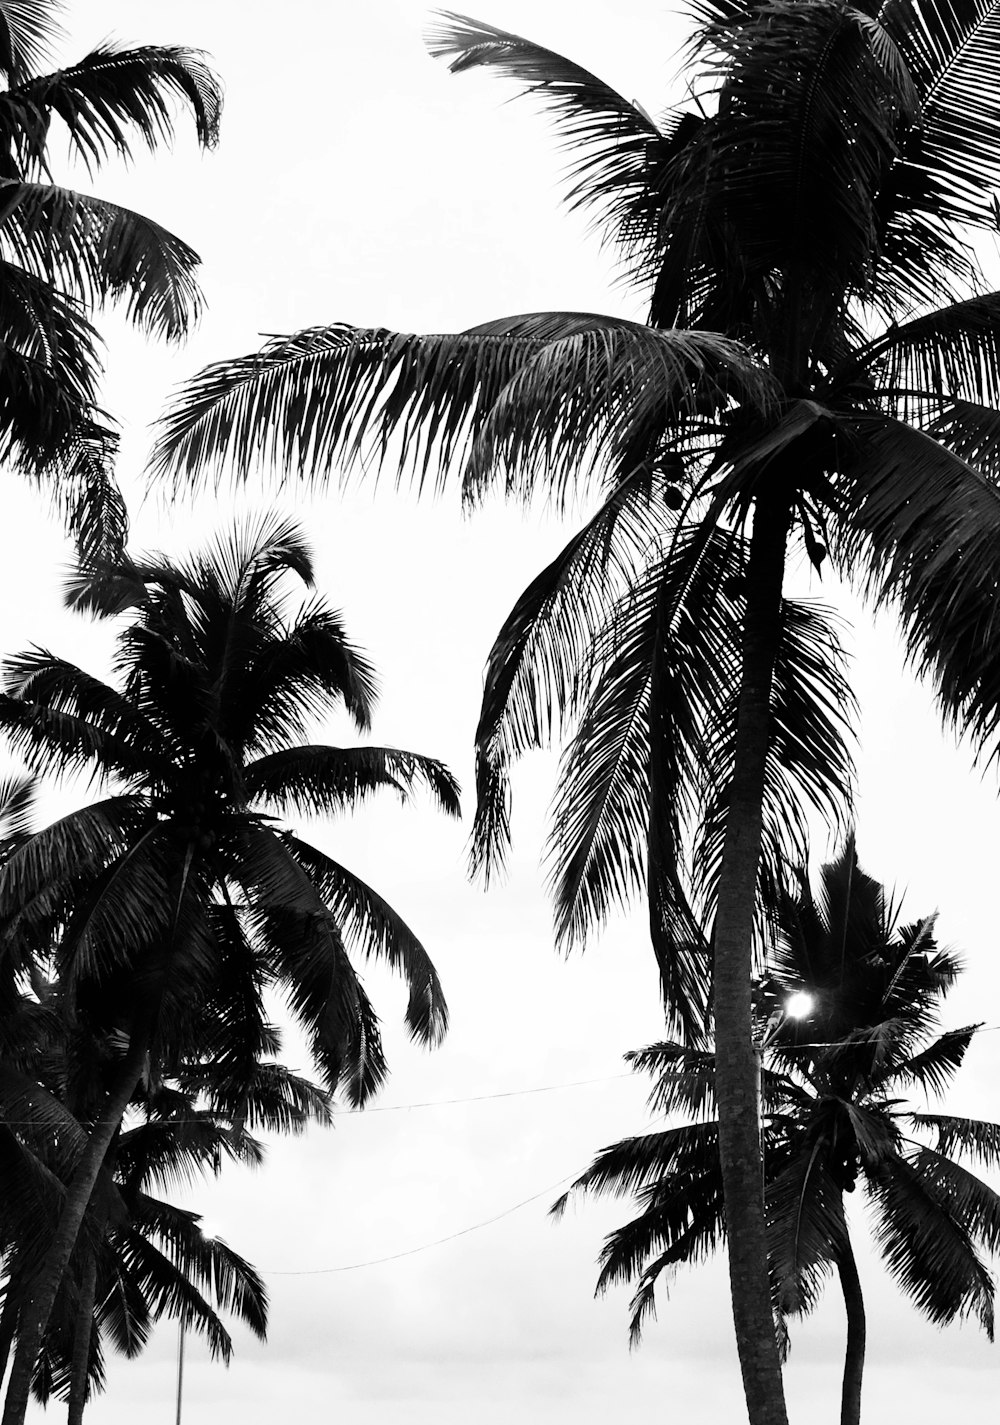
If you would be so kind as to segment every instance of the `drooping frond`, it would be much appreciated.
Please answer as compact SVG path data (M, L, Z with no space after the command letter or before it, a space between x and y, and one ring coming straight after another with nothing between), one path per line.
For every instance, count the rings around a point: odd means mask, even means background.
M877 1174L868 1178L869 1191L876 1210L875 1239L889 1268L913 1303L935 1324L944 1325L960 1316L975 1313L992 1340L994 1287L993 1278L975 1250L974 1239L978 1235L997 1242L998 1197L976 1178L924 1148L907 1157L896 1157L882 1164Z
M248 798L282 809L326 816L349 810L377 790L390 789L405 803L419 786L429 791L443 811L454 817L460 815L459 788L453 776L439 760L394 748L364 746L347 748L320 746L289 747L258 759L246 767L245 779Z
M292 853L316 884L348 947L367 957L383 958L404 980L410 990L405 1022L412 1037L430 1046L442 1041L448 1022L447 1005L437 972L425 948L405 922L381 896L345 867L297 837L287 836L286 841Z
M883 6L881 19L901 52L920 99L920 123L908 134L902 155L907 175L906 187L923 205L957 223L993 227L992 194L1000 183L1000 159L997 152L997 136L1000 131L1000 7L995 0L908 0Z
M116 204L53 185L6 180L0 183L0 246L7 255L90 307L101 306L106 301L122 301L128 320L152 335L175 341L183 338L200 316L203 297L193 274L201 260L186 243L152 220Z
M481 710L475 738L477 753L477 804L472 836L471 873L482 874L486 881L503 866L509 846L509 767L526 750L546 745L572 713L580 687L582 670L590 663L594 642L605 620L609 604L632 579L637 565L657 537L660 515L647 471L639 469L626 478L545 570L523 591L494 641L487 663Z
M989 1169L996 1169L1000 1164L1000 1124L941 1114L915 1113L910 1115L910 1121L915 1128L934 1133L937 1153L951 1158L957 1153L964 1153L980 1162Z
M765 771L761 859L758 875L761 900L759 912L775 910L785 883L786 865L805 864L808 844L807 808L811 806L835 826L843 824L850 811L854 771L851 748L855 702L846 677L845 661L835 617L823 606L811 601L785 599L781 607L781 634L771 688L772 729ZM694 850L694 875L699 894L707 903L713 902L721 864L733 763L738 685L733 680L725 691L706 737L707 811Z
M609 237L632 258L645 255L657 239L657 205L650 179L663 139L659 128L637 104L630 102L598 78L562 56L511 33L452 12L441 12L435 25L427 33L427 46L435 57L446 60L454 74L479 67L488 68L520 85L522 92L548 111L570 157L567 173L569 207L591 206Z
M387 1071L376 1015L348 956L336 922L327 909L319 889L285 843L265 828L247 831L238 857L232 856L231 875L242 883L251 901L251 923L291 1009L308 1036L313 1057L329 1090L343 1089L352 1105L361 1107L382 1083Z
M971 1026L942 1034L924 1049L889 1064L888 1071L880 1077L885 1090L907 1083L918 1083L925 1092L939 1096L944 1093L964 1059L967 1050L979 1026Z
M969 464L987 475L994 481L1000 481L1000 412L993 407L960 400L947 400L926 429L928 434Z
M75 301L39 277L0 258L0 339L4 344L4 358L0 378L0 456L16 468L43 479L56 474L80 431L94 427L96 415L96 383L102 369L98 336Z
M64 30L58 19L58 5L51 0L0 0L0 70L5 74L10 85L20 84L51 61L55 40L63 35Z
M0 143L14 151L29 175L46 171L46 150L51 119L58 116L67 128L71 147L91 170L113 154L130 159L135 138L151 149L172 140L175 130L175 106L179 103L191 112L199 144L210 148L217 142L221 107L221 87L200 51L174 46L150 46L126 49L105 43L77 64L47 75L29 77L0 96Z
M944 402L962 401L991 406L1000 401L1000 292L992 292L952 304L893 327L846 361L844 375L852 381L868 373L876 379L879 395L891 412L912 413L918 419L937 414ZM834 389L843 378L836 370L829 379Z
M894 420L855 421L856 448L844 471L849 496L839 536L844 557L859 572L865 590L876 602L894 604L904 625L908 654L918 674L932 677L944 715L961 732L969 735L979 751L992 750L1000 722L1000 490L984 475L924 433Z
M696 1120L716 1118L717 1114L715 1094L715 1053L668 1042L662 1042L626 1053L625 1059L635 1071L648 1073L655 1079L648 1101L651 1112L667 1114L681 1113Z
M353 462L391 462L399 477L410 469L422 488L436 470L438 486L485 433L488 445L480 450L473 469L484 472L487 452L559 490L574 473L581 456L591 465L624 425L662 417L662 407L692 412L699 401L717 405L738 397L761 405L772 396L772 383L737 343L715 335L680 331L658 332L615 318L568 313L514 318L501 335L479 330L444 336L416 336L336 325L271 340L256 355L207 367L183 388L163 417L150 463L153 478L192 483L208 468L227 461L241 478L260 465L313 481ZM493 413L510 384L520 377L517 403L505 397L504 419ZM637 371L653 386L640 386ZM523 419L530 408L536 423Z
M766 1198L769 1261L777 1304L783 1315L806 1313L814 1307L840 1247L847 1235L841 1192L831 1177L820 1142L811 1143L804 1134L803 1140L785 1167L768 1182Z

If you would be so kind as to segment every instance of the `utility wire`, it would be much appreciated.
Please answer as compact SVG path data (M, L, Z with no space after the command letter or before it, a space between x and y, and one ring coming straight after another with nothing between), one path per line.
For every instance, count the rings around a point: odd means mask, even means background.
M554 1191L575 1178L578 1174L570 1174L491 1217L447 1235L416 1247L382 1257L344 1265L314 1269L288 1270L274 1270L260 1269L265 1276L311 1276L349 1272L398 1260L421 1253L487 1227L497 1222Z
M391 1105L375 1105L366 1108L332 1109L333 1119L351 1116L367 1117L372 1114L409 1111L444 1106L451 1106L535 1095L634 1078L633 1073L628 1071L618 1074L486 1094ZM204 1123L212 1117L227 1118L227 1113L207 1110L200 1118L154 1118L135 1126L144 1126L148 1123L175 1126ZM30 1119L13 1119L5 1117L0 1111L0 1124L11 1126L39 1126L40 1116Z
M406 1250L378 1258L337 1266L310 1269L284 1270L260 1269L265 1276L308 1276L336 1274L358 1270L391 1262L419 1254L483 1229L509 1216L568 1183L572 1183L579 1174L571 1173L489 1218L485 1219L445 1236ZM669 1114L660 1114L644 1126L643 1133L670 1116ZM640 1138L642 1133L630 1136Z
M533 1095L625 1079L634 1077L630 1071L618 1074L589 1079L531 1087L523 1089L447 1099L432 1100L400 1105L376 1105L370 1108L360 1108L335 1111L334 1117L357 1115L365 1116L372 1113L405 1111L442 1106L448 1106Z

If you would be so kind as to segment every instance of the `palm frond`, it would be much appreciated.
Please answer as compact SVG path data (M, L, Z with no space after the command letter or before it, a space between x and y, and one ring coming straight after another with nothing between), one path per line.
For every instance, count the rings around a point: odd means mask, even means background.
M0 138L11 146L28 172L45 171L50 119L57 115L65 124L73 151L92 170L112 154L130 159L135 138L151 149L171 141L175 132L175 107L178 103L190 111L200 145L211 148L217 143L221 105L221 86L200 51L176 46L150 46L127 49L108 43L96 48L79 63L49 75L30 76L0 96Z
M737 343L709 334L679 331L657 332L620 319L569 313L516 319L501 336L477 331L441 336L417 336L337 325L273 339L253 356L207 367L183 388L161 421L149 468L154 478L195 482L206 467L227 462L242 476L260 464L308 480L322 479L341 465L390 462L400 478L409 469L422 488L436 469L438 487L480 440L474 470L483 474L488 459L501 459L563 491L581 459L592 467L604 444L620 437L622 427L662 420L663 406L694 412L697 406L741 398L759 406L773 399L773 383ZM512 413L508 420L492 414L511 382L529 367ZM653 386L643 389L636 380L636 366ZM536 423L524 420L530 406Z
M199 1068L188 1068L183 1075L184 1082L201 1089L208 1097L212 1112L226 1114L235 1124L280 1134L300 1134L312 1123L328 1125L333 1119L329 1092L281 1065L267 1062L256 1062L250 1075L238 1081L228 1076L218 1061L209 1061ZM241 1145L248 1135L240 1128Z
M234 878L243 879L252 902L252 928L267 950L276 980L284 988L289 1006L309 1037L312 1053L330 1090L342 1086L353 1106L362 1106L379 1087L387 1072L376 1015L346 952L340 933L318 890L290 850L268 830L247 833L240 861L233 864Z
M647 1102L651 1112L667 1114L682 1113L690 1119L714 1119L717 1115L715 1092L715 1053L670 1042L662 1042L626 1053L625 1059L635 1071L650 1074L655 1081Z
M919 1083L926 1092L939 1096L943 1094L963 1061L968 1048L979 1026L977 1025L946 1032L938 1037L933 1043L916 1053L890 1063L889 1070L883 1078L883 1087L890 1089L895 1085L911 1082Z
M536 100L550 115L570 158L567 174L569 207L592 207L611 239L631 257L644 255L657 238L657 207L651 185L651 155L659 157L661 132L640 106L630 102L597 77L563 57L511 33L451 12L439 12L437 23L427 33L427 46L435 57L447 60L453 74L484 66L521 85L520 93Z
M443 763L426 756L394 748L365 746L361 747L302 746L286 748L258 759L246 767L245 779L248 796L277 808L325 816L353 808L377 790L393 790L405 804L419 785L427 789L443 811L452 816L460 816L459 786Z
M843 373L831 372L830 382L834 389L846 378L852 381L865 374L873 376L891 409L919 416L949 401L959 400L989 406L1000 400L1000 292L990 292L951 304L891 328L848 359Z
M11 85L22 83L31 75L39 72L43 65L51 60L55 40L63 35L64 30L58 19L56 6L49 0L0 0L0 67Z
M771 738L765 772L758 914L771 913L780 901L788 864L805 864L809 839L806 809L809 805L836 827L847 824L853 792L854 768L851 747L856 703L846 676L846 658L839 639L838 620L827 607L811 601L784 599L781 608L781 634L771 687ZM738 682L732 681L721 697L706 734L705 755L708 808L694 847L694 880L701 900L712 905L721 865L734 758Z
M956 1152L965 1153L981 1162L990 1169L996 1169L1000 1164L1000 1125L972 1119L939 1114L915 1113L910 1115L910 1121L918 1129L935 1132L936 1136L936 1148L939 1154L951 1158Z
M923 198L925 206L962 225L993 226L992 194L1000 181L997 141L1000 130L1000 104L995 97L1000 79L997 57L1000 41L1000 7L995 0L909 0L905 3L884 6L883 23L898 46L920 97L920 123L909 136L902 155L914 176L907 185Z
M0 244L13 259L89 306L101 306L107 301L123 302L127 319L152 335L176 341L185 337L200 315L204 299L193 275L201 260L187 244L154 221L118 205L55 185L0 180Z
M807 1139L782 1170L768 1182L766 1198L769 1260L777 1303L783 1315L805 1313L812 1309L847 1234L841 1193L831 1176L818 1143L811 1144Z
M432 1046L442 1042L448 1023L448 1009L438 974L425 948L405 922L380 895L340 863L298 838L288 835L285 843L317 887L348 948L386 961L404 980L409 990L406 1024L412 1038Z
M984 475L924 433L887 419L855 422L857 447L845 471L849 499L841 532L843 556L859 571L865 593L878 603L892 603L898 611L905 629L907 652L918 674L932 678L945 718L982 750L992 745L1000 727L1000 606L994 596L1000 577L1000 490Z
M303 738L309 719L328 714L340 701L360 730L368 731L378 695L378 679L368 657L347 637L341 615L318 598L301 608L289 626L245 649L246 656L237 664L231 659L226 669L226 722L230 736L249 753L265 752L285 740ZM252 623L244 628L249 640L255 636Z
M926 427L927 433L970 465L987 475L996 482L1000 482L1000 413L993 407L960 400L947 400Z
M659 517L647 468L639 467L626 478L557 556L523 591L494 641L486 666L482 704L476 732L477 801L470 858L473 875L482 874L486 882L503 867L510 844L508 770L513 761L527 750L546 745L571 713L609 603L634 576L635 566L656 539Z
M868 1181L869 1194L876 1209L875 1239L890 1270L916 1307L938 1326L974 1312L992 1339L994 1284L991 1275L975 1251L972 1232L973 1223L995 1221L995 1194L990 1205L978 1194L968 1197L969 1184L964 1185L966 1200L957 1212L952 1182L930 1167L930 1150L921 1149L910 1159L901 1156L887 1160ZM983 1193L990 1191L978 1183Z

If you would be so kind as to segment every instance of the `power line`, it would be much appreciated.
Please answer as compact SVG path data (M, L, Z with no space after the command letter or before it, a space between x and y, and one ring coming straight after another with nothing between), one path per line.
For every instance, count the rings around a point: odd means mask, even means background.
M314 1269L288 1270L273 1270L261 1269L265 1276L308 1276L343 1273L383 1264L416 1255L482 1229L495 1223L573 1180L576 1174L570 1174L489 1218L422 1245L382 1257L344 1265Z
M627 1071L619 1074L574 1081L569 1081L485 1094L391 1105L374 1105L370 1107L332 1110L333 1120L349 1116L367 1116L378 1113L400 1112L529 1096L634 1078L634 1073ZM199 1118L176 1118L152 1119L135 1126L142 1127L148 1124L179 1126L206 1123L213 1112L206 1109L206 1114ZM0 1110L0 1124L8 1126L43 1126L42 1115L29 1119L14 1119L5 1117ZM227 1118L226 1114L220 1110L214 1117Z
M395 1112L443 1106L448 1106L533 1095L631 1078L631 1071L618 1074L589 1079L531 1087L523 1089L447 1099L432 1100L400 1105L388 1105L335 1111L334 1117L358 1115L385 1112Z
M265 1276L307 1276L336 1274L358 1270L391 1262L419 1254L483 1229L509 1216L575 1179L579 1174L571 1173L514 1204L495 1215L445 1236L406 1250L378 1258L332 1267L292 1270L275 1270L261 1269ZM670 1114L660 1114L645 1125L643 1131L631 1137L640 1137L651 1128L668 1118Z

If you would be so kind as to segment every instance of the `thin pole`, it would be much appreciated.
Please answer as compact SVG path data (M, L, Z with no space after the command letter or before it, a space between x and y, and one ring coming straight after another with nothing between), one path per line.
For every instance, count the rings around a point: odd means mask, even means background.
M183 1315L179 1321L178 1332L177 1372L176 1403L176 1425L181 1425L184 1358L185 1336L185 1325Z

